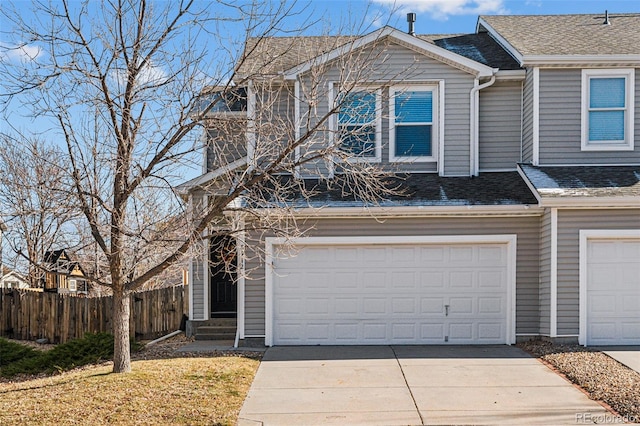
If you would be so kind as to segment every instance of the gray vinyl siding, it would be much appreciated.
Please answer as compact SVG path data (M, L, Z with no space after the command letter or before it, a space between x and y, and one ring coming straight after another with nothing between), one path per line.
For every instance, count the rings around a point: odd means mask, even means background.
M469 95L474 83L474 77L470 74L404 47L393 44L384 44L384 54L374 53L373 49L363 49L351 63L349 59L340 59L323 71L321 83L307 76L301 78L301 97L317 97L311 109L306 102L301 102L301 116L304 125L307 117L312 125L322 119L328 113L329 101L327 97L329 84L343 81L347 76L346 70L350 70L348 78L357 81L359 85L367 85L372 88L381 88L382 100L381 104L382 128L381 140L382 146L382 165L385 169L401 172L437 172L437 163L389 163L389 109L388 94L390 85L417 84L422 83L435 84L444 79L444 108L440 104L440 110L444 115L444 129L439 129L444 135L444 170L446 175L469 175L470 113ZM327 143L329 137L328 122L314 140L319 144ZM315 174L315 167L324 172L323 164L313 164L308 173Z
M523 117L522 128L523 134L522 161L526 163L531 163L533 160L533 86L534 88L533 79L533 71L530 67L526 72L526 76L523 89Z
M279 147L283 148L295 140L295 102L293 85L283 85L269 82L254 85L254 90L256 101L254 121L255 125L253 137L255 142L255 154L257 158L258 164L270 164L282 151ZM285 168L289 171L293 170L292 164L286 164ZM290 158L293 159L293 153Z
M640 105L639 70L636 68L635 97L635 151L581 151L581 85L582 73L581 69L540 69L540 128L539 151L540 165L563 164L624 164L640 162Z
M502 170L507 169L516 170L516 163L520 161L521 147L521 122L522 82L506 82L504 83L497 83L485 89L480 91L479 128L479 161L480 171L487 170Z
M550 301L551 253L551 213L550 209L546 209L544 214L541 219L540 246L540 282L539 287L540 319L540 334L545 335L550 335Z
M538 290L539 268L540 218L536 216L525 217L504 217L496 218L482 217L450 218L423 218L387 219L383 222L370 218L346 219L325 219L304 225L314 229L309 231L308 236L417 236L517 234L516 294L516 334L537 334L539 330L539 294ZM264 265L260 263L259 258L255 257L245 264L250 275L245 283L246 325L245 331L247 335L263 335L265 331L265 322Z
M206 279L205 274L206 269L205 266L205 259L203 255L192 258L192 271L191 275L192 297L190 305L192 310L191 314L191 318L195 320L200 320L207 319L207 315L205 311L205 301L206 297L205 288Z
M207 282L206 274L208 270L206 266L208 257L206 245L198 247L194 247L195 254L191 259L190 283L191 289L191 295L190 304L191 308L190 317L194 320L208 319L205 305L207 292L205 287ZM191 195L190 207L195 211L201 211L205 199L203 191L194 191Z
M558 215L558 271L557 275L558 295L557 311L558 315L558 335L577 335L579 331L579 230L640 229L640 209L616 209L614 210L559 210Z
M216 120L207 130L207 144L206 167L207 172L219 169L234 161L247 156L246 124L247 125L246 119L241 118L229 119L231 120L224 119Z

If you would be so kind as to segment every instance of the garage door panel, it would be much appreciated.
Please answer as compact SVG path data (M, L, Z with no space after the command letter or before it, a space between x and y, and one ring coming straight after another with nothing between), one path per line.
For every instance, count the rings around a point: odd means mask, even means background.
M586 344L591 345L635 345L640 344L640 239L632 238L625 239L587 239L586 262Z
M370 247L366 246L317 248L310 250L312 261L307 263L307 247L301 248L295 257L276 260L273 278L274 322L274 344L359 344L418 343L427 344L458 343L506 343L507 279L507 244L432 245ZM317 261L321 255L333 260L320 265Z
M435 315L440 316L445 313L445 302L443 297L422 297L420 303L421 301L421 308L420 313L423 315Z
M420 271L420 286L422 289L436 291L439 289L444 289L446 277L444 271Z
M392 290L396 290L403 291L409 289L415 289L418 287L418 283L416 271L400 271L396 270L391 272L391 286Z

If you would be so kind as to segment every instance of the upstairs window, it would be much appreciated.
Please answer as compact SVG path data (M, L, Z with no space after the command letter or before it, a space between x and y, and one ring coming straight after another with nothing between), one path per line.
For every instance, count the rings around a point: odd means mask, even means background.
M379 95L378 91L355 91L338 97L337 102L341 105L337 119L337 132L340 143L340 149L349 154L355 159L374 160L380 160L380 118L378 112L380 110Z
M633 150L634 78L634 69L617 70L613 69L603 70L583 70L582 75L582 150Z
M438 114L437 101L437 88L433 86L418 86L401 88L395 87L390 90L390 161L410 161L414 162L429 161L435 161L435 154L437 143L437 118Z

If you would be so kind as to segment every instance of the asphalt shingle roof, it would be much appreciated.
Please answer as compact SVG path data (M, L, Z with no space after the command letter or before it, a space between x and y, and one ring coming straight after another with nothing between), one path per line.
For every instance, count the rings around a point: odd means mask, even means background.
M640 13L628 13L624 14L610 13L609 18L610 25L603 25L606 15L602 14L556 15L504 15L484 16L480 17L511 44L521 55L605 55L640 54Z
M483 33L479 34L471 34L448 36L434 40L434 43L438 46L493 68L498 68L504 70L515 70L520 69L518 62L493 39L489 34Z
M537 200L521 177L517 172L496 172L494 173L482 173L476 177L442 177L436 174L419 173L389 178L386 182L387 187L394 188L394 194L376 204L385 207L414 206L482 206L505 205L537 205ZM299 207L362 207L367 204L358 200L348 186L344 187L339 183L328 185L326 181L308 179L304 181L305 197L299 191L293 190L287 198L292 205Z
M522 163L521 168L527 178L542 197L625 197L629 196L640 197L640 166L592 166L540 167Z

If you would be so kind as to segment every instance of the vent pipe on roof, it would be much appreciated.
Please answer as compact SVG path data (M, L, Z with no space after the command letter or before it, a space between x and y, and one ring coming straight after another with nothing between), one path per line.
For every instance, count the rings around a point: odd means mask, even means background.
M609 18L608 11L609 10L605 10L605 18L603 24L604 25L611 25Z
M415 36L414 24L416 21L416 14L414 13L407 13L408 30L408 34L414 36Z

